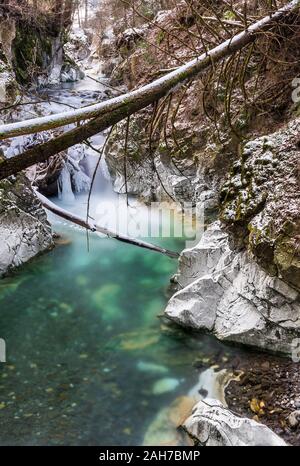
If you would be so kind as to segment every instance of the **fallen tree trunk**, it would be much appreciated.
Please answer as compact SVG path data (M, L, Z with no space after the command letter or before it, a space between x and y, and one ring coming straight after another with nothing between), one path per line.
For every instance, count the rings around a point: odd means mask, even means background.
M183 83L185 80L190 79L205 69L212 64L229 55L239 50L254 40L257 35L270 28L298 9L300 4L300 0L294 0L271 15L265 17L252 25L247 29L202 55L162 77L136 90L100 103L67 112L0 126L0 140L14 136L29 134L62 126L73 123L77 123L81 121L102 116L107 113L126 108L128 108L127 116L131 115L131 106L136 104L137 99L140 103L140 108L144 107L164 96L175 87Z
M90 118L95 118L84 125L77 127L46 143L35 146L19 155L0 163L0 180L29 167L34 164L41 162L58 153L93 136L165 96L174 89L215 63L237 51L255 40L258 35L276 24L298 9L300 4L300 0L294 0L273 14L255 23L246 30L242 32L192 61L159 79L137 90L95 105L64 113L7 125L0 126L0 139L18 135L30 133L56 127Z
M151 244L147 242L116 233L106 228L98 226L96 223L90 223L78 216L72 213L61 208L47 199L47 198L37 191L35 191L36 195L44 207L56 215L89 231L96 233L100 233L110 238L112 238L122 242L163 254L171 258L176 259L180 256L178 253L169 250L156 245Z

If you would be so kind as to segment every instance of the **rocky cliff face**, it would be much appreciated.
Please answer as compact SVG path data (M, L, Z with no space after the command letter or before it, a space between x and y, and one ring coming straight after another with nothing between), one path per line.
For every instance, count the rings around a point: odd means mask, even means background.
M300 153L299 135L300 119L297 118L274 133L248 142L244 147L238 160L233 166L230 177L222 189L221 196L221 218L232 235L234 247L244 247L250 251L256 260L270 275L279 277L299 291L300 287Z
M11 65L12 55L12 44L16 34L15 22L13 20L5 19L6 20L0 18L0 103L4 104L10 102L14 100L17 94L18 90L18 86L16 80L16 78Z
M83 78L84 74L76 62L83 49L88 54L89 39L84 33L72 33L67 36L53 21L47 21L47 17L41 17L39 23L32 22L19 16L14 17L4 16L0 14L0 101L6 103L14 100L18 91L18 84L39 86L48 85L56 85L62 82L73 82Z
M0 48L0 102L4 105L7 103L14 101L18 91L18 86L16 82L15 75L5 55L1 52Z
M244 146L239 160L234 163L228 180L221 189L220 204L220 216L222 223L212 225L204 234L200 242L195 248L182 253L177 281L181 289L172 297L166 310L167 317L185 326L212 331L219 339L234 341L267 349L280 351L289 354L293 351L293 339L300 338L300 304L299 291L300 287L299 262L300 201L299 186L299 119L296 119L275 133L250 141Z
M29 260L38 254L52 247L53 243L51 228L48 223L46 214L41 205L35 196L28 179L23 174L0 182L0 276L4 275L14 268ZM50 59L59 60L59 54L56 48L59 44L55 38L35 36L36 31L26 29L24 24L16 23L16 19L0 17L0 104L4 106L12 104L15 100L19 91L19 82L28 83L36 77L31 71L37 63L40 67L39 72L45 73L48 68ZM2 154L0 150L0 164L2 159Z
M182 160L177 160L172 157L162 144L158 146L154 141L152 148L153 153L149 154L149 141L142 127L144 120L138 121L138 118L133 117L130 132L130 137L128 138L126 167L127 171L127 177L125 182L124 169L124 145L126 124L124 123L117 128L113 133L108 143L108 148L106 152L106 159L110 173L114 182L114 188L116 192L124 193L127 188L127 192L138 196L146 202L157 201L170 201L175 200L181 203L196 201L201 182L203 178L200 173L197 177L197 169L193 160L187 158Z
M66 38L65 31L55 28L57 27L44 25L34 27L23 21L19 22L16 27L16 36L12 44L12 60L18 82L27 85L32 83L40 86L49 85L56 85L62 82L72 82L82 79L84 75L81 70L72 57L65 52L64 46L66 42ZM73 36L70 36L70 40L68 49L71 50Z
M53 247L53 242L51 228L47 220L46 214L33 192L27 179L22 175L15 177L0 182L0 276L2 276L12 269L20 265L29 260L39 253Z

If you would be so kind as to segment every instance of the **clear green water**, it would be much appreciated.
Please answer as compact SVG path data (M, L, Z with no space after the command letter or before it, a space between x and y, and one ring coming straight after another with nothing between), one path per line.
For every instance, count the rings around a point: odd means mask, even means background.
M19 269L12 277L0 281L0 337L6 339L8 364L0 364L0 445L140 445L159 413L186 394L198 381L200 368L204 368L229 351L214 339L206 336L193 336L168 325L160 317L167 302L169 281L177 266L177 262L162 255L110 240L90 236L90 252L88 252L85 233L55 221L55 230L63 235L67 242ZM151 240L179 252L184 246L183 240L168 239ZM100 200L112 199L111 184L102 178ZM86 197L76 200L73 210L78 214L85 215ZM70 96L64 92L55 96L66 100ZM158 423L157 428L164 429L164 421ZM198 369L194 366L196 360Z
M64 234L71 242L56 247L53 251L36 259L23 267L12 277L0 282L0 321L1 337L6 340L8 363L0 365L0 445L28 445L131 445L142 444L145 433L158 412L173 401L177 396L186 394L198 379L198 372L192 365L196 359L222 351L222 346L207 337L193 337L167 326L157 316L162 313L167 300L167 289L170 277L178 264L165 256L107 239L91 238L91 250L87 253L85 233L56 224L56 229ZM174 379L167 393L156 393L155 383L164 378ZM169 239L158 241L170 248L180 250L184 246L181 240ZM149 368L148 363L162 366Z

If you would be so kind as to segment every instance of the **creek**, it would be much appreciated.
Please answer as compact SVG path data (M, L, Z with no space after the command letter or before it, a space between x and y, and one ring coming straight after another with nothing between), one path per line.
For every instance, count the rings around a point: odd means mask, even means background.
M60 237L55 248L48 253L36 258L0 282L0 329L7 346L7 364L0 364L0 445L139 445L160 442L167 445L185 443L186 439L178 437L177 424L185 417L193 395L209 391L211 387L201 386L201 376L213 362L229 359L241 350L225 346L210 336L191 334L166 323L161 317L169 295L169 281L177 266L177 261L156 253L108 239L90 235L88 249L86 232L51 215L49 219ZM104 89L91 81L84 80L76 86L47 91L50 99L76 106L93 99ZM73 192L68 171L63 170L60 180L59 196L53 199L57 204L81 215L85 215L87 204L87 192ZM91 204L91 216L101 203L109 201L113 207L121 200L113 191L106 167L102 161L96 181ZM158 238L148 240L180 252L184 247L184 238ZM94 168L97 154L92 151L84 159L86 174ZM140 212L144 222L150 222L145 205L138 204L133 208ZM59 111L61 103L41 104L42 111ZM101 147L104 137L100 135L91 142L97 147ZM122 212L131 209L123 199ZM202 377L211 384L214 377Z

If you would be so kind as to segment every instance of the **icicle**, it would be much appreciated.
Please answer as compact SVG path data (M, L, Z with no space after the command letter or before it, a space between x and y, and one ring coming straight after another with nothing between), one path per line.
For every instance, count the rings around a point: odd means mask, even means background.
M105 179L106 180L111 182L111 178L108 167L106 162L105 157L102 157L101 161L100 162L100 167L101 173Z
M58 182L58 195L59 199L66 203L73 203L75 199L75 197L72 190L71 179L70 173L66 165L65 165L61 172Z

